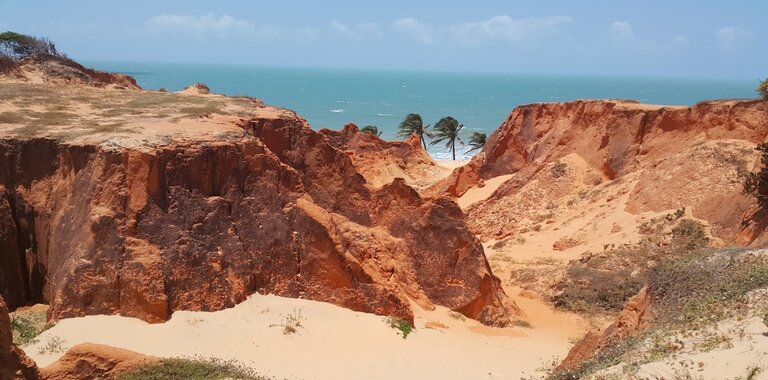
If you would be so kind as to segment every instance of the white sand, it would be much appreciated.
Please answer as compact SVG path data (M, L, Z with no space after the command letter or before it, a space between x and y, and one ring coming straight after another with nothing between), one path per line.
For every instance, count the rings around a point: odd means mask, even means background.
M474 203L484 200L491 196L503 183L513 177L511 173L510 175L504 175L492 178L484 182L484 187L474 187L470 189L463 195L457 199L457 202L460 207L465 210Z
M534 300L523 299L521 305L535 319L533 328L489 328L469 319L463 321L451 317L446 309L418 313L415 332L404 339L379 316L355 312L325 303L266 295L255 295L234 308L217 312L177 312L167 323L151 325L136 319L117 316L92 316L63 320L40 336L37 344L24 347L25 351L43 368L54 361L63 353L41 354L39 349L53 339L63 339L62 350L83 342L100 343L161 357L202 355L237 360L270 375L295 379L390 379L396 378L439 379L515 379L536 374L567 353L573 335L577 335L566 322L569 318ZM280 325L286 315L301 312L303 327L296 334L284 335ZM447 325L448 329L429 329L424 327L429 320Z
M449 172L457 168L467 164L470 160L435 160L436 163L440 166L446 169L449 169Z

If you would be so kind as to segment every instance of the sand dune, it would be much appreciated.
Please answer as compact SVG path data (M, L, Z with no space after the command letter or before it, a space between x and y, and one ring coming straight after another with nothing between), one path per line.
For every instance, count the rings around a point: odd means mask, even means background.
M381 316L355 312L325 303L266 295L255 295L234 308L217 312L176 312L167 323L149 324L137 319L117 316L91 316L63 320L39 337L39 343L23 347L41 366L47 366L61 356L64 350L83 342L100 343L161 357L188 356L211 356L236 360L279 378L302 379L391 379L395 378L486 379L517 379L539 373L566 354L570 346L569 340L581 333L573 328L570 316L555 312L536 300L520 299L520 304L535 320L533 328L489 328L471 320L452 317L450 311L443 309L417 312L415 331L404 340ZM280 325L288 315L299 315L303 323L297 333L285 335ZM41 354L41 348L56 340L61 342L61 352ZM427 323L441 328L424 328Z

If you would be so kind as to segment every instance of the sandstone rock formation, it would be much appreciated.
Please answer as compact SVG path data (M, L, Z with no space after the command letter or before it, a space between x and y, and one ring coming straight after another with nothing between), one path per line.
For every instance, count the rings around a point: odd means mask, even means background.
M206 85L202 83L197 83L193 85L191 85L180 91L180 93L190 94L197 95L207 95L211 94L210 88Z
M13 344L12 339L11 323L7 307L1 295L0 298L0 379L16 379L35 380L39 378L39 374L36 364L19 348Z
M0 71L0 77L9 77L35 83L70 84L82 84L91 86L139 90L139 86L133 77L123 74L105 72L88 68L66 57L46 54L36 54L22 59L18 62L10 62L13 66Z
M741 192L744 172L751 169L755 157L753 147L768 137L768 102L757 100L731 100L703 102L691 107L656 106L616 100L581 100L567 103L534 104L517 107L497 131L491 135L483 151L469 163L429 189L428 194L447 194L458 197L483 180L506 174L515 174L488 199L469 208L468 218L478 232L488 236L505 236L519 227L517 223L522 217L499 204L501 200L515 196L560 160L569 155L585 165L580 171L587 187L606 182L631 182L625 210L634 214L650 211L661 211L686 207L691 209L694 217L707 221L717 236L727 241L756 242L760 233L757 228L746 234L742 230L742 223L755 203ZM550 202L552 198L527 195L525 202ZM732 207L719 207L722 202L728 202ZM543 210L546 203L535 206Z
M505 325L516 309L503 292L486 261L481 244L469 230L457 205L446 197L423 198L400 179L380 188L370 187L349 156L329 143L327 137L310 129L306 122L291 112L232 100L225 106L229 114L180 119L170 123L147 116L131 128L61 140L44 131L31 138L19 135L11 128L0 134L0 208L9 212L0 212L0 245L6 253L0 267L3 295L14 298L11 307L30 302L50 303L49 320L92 314L121 314L154 322L165 321L174 310L217 310L233 306L255 292L326 301L356 310L412 319L411 300L426 308L440 304L490 325ZM199 97L173 93L175 101Z
M421 141L417 135L413 135L405 141L385 141L371 134L361 133L355 124L347 124L342 131L334 131L326 129L319 130L321 134L325 135L329 143L337 149L347 152L359 173L365 178L368 185L378 187L391 183L395 178L403 178L408 185L418 188L422 188L432 183L434 177L440 175L440 169L421 145Z
M570 369L574 368L584 361L589 359L602 350L614 344L619 343L625 339L642 331L648 327L652 318L650 312L652 304L651 294L646 286L639 293L630 299L612 324L601 331L594 331L589 333L573 346L564 360L560 364L559 369Z
M41 378L45 380L76 380L109 379L116 378L135 367L150 364L159 360L158 358L150 357L131 351L93 343L84 343L75 346L70 349L58 360L52 364L40 370Z

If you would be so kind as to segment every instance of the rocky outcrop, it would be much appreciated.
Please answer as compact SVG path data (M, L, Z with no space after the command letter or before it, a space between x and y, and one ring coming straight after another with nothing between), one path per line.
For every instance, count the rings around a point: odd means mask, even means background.
M128 75L95 70L84 66L64 56L45 54L35 54L17 61L10 61L4 64L0 62L0 67L6 67L6 70L0 69L0 75L32 82L40 82L56 84L80 84L97 87L107 87L121 89L131 89L136 90L141 89L134 78Z
M493 202L517 193L541 171L569 155L574 155L585 162L588 171L595 171L598 182L625 179L636 181L627 203L627 211L634 214L649 211L659 211L689 207L695 217L709 222L716 234L725 240L754 241L759 231L745 235L741 232L743 217L753 206L752 200L740 193L743 173L751 169L754 158L753 145L763 142L768 134L768 102L757 100L730 100L702 102L692 107L676 107L645 105L630 101L608 100L580 100L575 102L534 104L517 107L490 137L483 151L468 164L428 190L427 194L446 194L457 197L484 180L506 174L515 174L493 196L469 209L469 220L476 224L479 232L515 229L514 225L504 225L496 220L481 220L492 212L500 212ZM735 205L726 209L718 206L724 202Z
M324 135L332 146L347 153L360 174L365 178L367 183L376 188L390 183L396 178L403 178L408 185L420 188L425 187L433 182L433 178L440 174L440 169L426 151L422 148L420 138L416 135L411 136L405 141L386 141L368 133L360 133L357 125L349 123L340 131L335 131L324 129L318 131Z
M190 94L195 95L207 95L211 94L210 88L206 85L198 82L198 83L191 85L180 91L180 93Z
M482 245L468 229L458 206L447 197L423 198L400 179L379 188L371 188L347 154L336 148L293 113L260 107L258 115L239 122L248 133L232 133L230 125L220 134L157 137L152 144L131 145L120 139L101 143L63 142L49 138L8 138L0 140L0 183L5 189L0 208L11 209L0 214L0 244L9 260L2 261L3 295L13 295L14 305L43 301L50 304L49 320L92 314L120 314L154 322L165 321L174 310L217 310L233 306L255 292L326 301L355 310L412 319L411 300L426 308L441 304L489 325L504 326L516 309L503 292L484 255Z
M0 379L14 379L35 380L39 378L39 374L35 362L28 357L20 348L13 344L10 318L6 304L3 298L0 295Z
M619 343L627 338L644 330L648 327L651 321L651 316L650 311L652 304L651 294L646 286L640 292L629 300L614 322L610 326L603 330L590 332L583 338L573 346L566 357L561 363L558 369L562 370L575 368L583 362L591 358L602 350Z
M149 365L159 361L159 359L131 351L93 343L84 343L75 346L70 349L58 360L40 371L41 378L45 380L80 380L103 379L114 379L136 367Z

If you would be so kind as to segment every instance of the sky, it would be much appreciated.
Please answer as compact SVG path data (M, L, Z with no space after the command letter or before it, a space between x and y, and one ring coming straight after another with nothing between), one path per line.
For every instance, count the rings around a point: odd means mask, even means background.
M199 1L195 0L79 1L0 0L0 29L50 38L61 51L78 60L209 63L287 66L444 71L585 74L713 78L761 79L768 75L768 0L592 1L561 0L557 1L418 1L414 0L362 1Z

